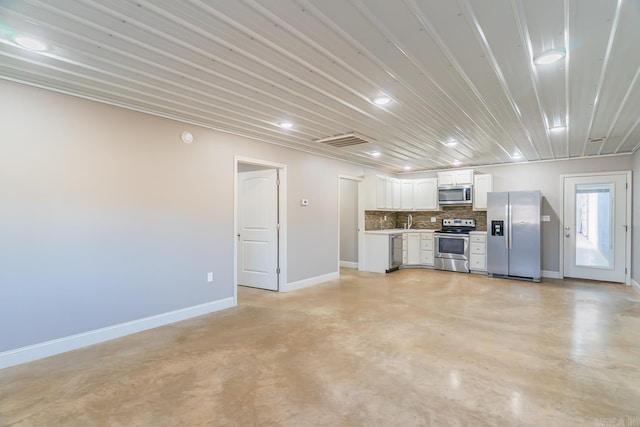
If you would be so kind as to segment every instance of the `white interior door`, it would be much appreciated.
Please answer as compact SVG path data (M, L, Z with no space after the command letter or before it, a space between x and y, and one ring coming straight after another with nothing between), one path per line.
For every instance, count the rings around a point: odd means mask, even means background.
M622 174L564 177L564 207L563 216L564 262L564 276L570 277L617 282L625 282L626 277L627 219L627 174Z
M278 264L278 190L277 186L278 172L274 169L238 173L238 284L253 287L271 290L278 290L278 276L277 272Z

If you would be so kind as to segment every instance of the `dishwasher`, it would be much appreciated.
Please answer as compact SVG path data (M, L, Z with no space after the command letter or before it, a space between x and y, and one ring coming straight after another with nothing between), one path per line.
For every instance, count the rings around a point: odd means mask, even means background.
M389 234L389 269L385 271L388 272L397 271L402 264L403 252L403 233L398 233L396 234Z

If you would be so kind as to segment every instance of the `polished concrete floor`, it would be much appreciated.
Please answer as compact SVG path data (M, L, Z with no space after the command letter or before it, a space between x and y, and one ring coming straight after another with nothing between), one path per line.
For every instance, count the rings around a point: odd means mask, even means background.
M640 425L640 294L627 286L592 282L548 280L538 284L427 270L406 270L384 275L343 270L341 279L287 294L240 288L239 307L0 371L0 426L190 426L207 425L240 426L482 426L577 426Z

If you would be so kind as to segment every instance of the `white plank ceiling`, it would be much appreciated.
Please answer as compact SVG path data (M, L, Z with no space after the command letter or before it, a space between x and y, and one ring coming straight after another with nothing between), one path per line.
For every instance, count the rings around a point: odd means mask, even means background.
M0 2L0 77L281 145L288 146L393 172L439 169L460 166L630 153L640 144L640 0L242 0L194 1L4 0ZM337 148L317 141L321 138L353 132L372 142ZM550 49L566 51L566 58L550 65L534 65L533 58ZM17 46L18 36L35 37L47 43L48 49L38 53ZM383 106L374 105L372 98L385 93L392 101ZM294 124L287 130L277 125L285 120ZM548 131L554 126L567 126L559 132ZM454 147L444 144L455 139Z

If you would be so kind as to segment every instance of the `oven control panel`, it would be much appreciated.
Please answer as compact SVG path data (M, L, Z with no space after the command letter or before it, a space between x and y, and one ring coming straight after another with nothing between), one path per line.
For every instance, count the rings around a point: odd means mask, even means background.
M475 219L443 219L442 224L444 226L454 226L471 227L475 227Z

